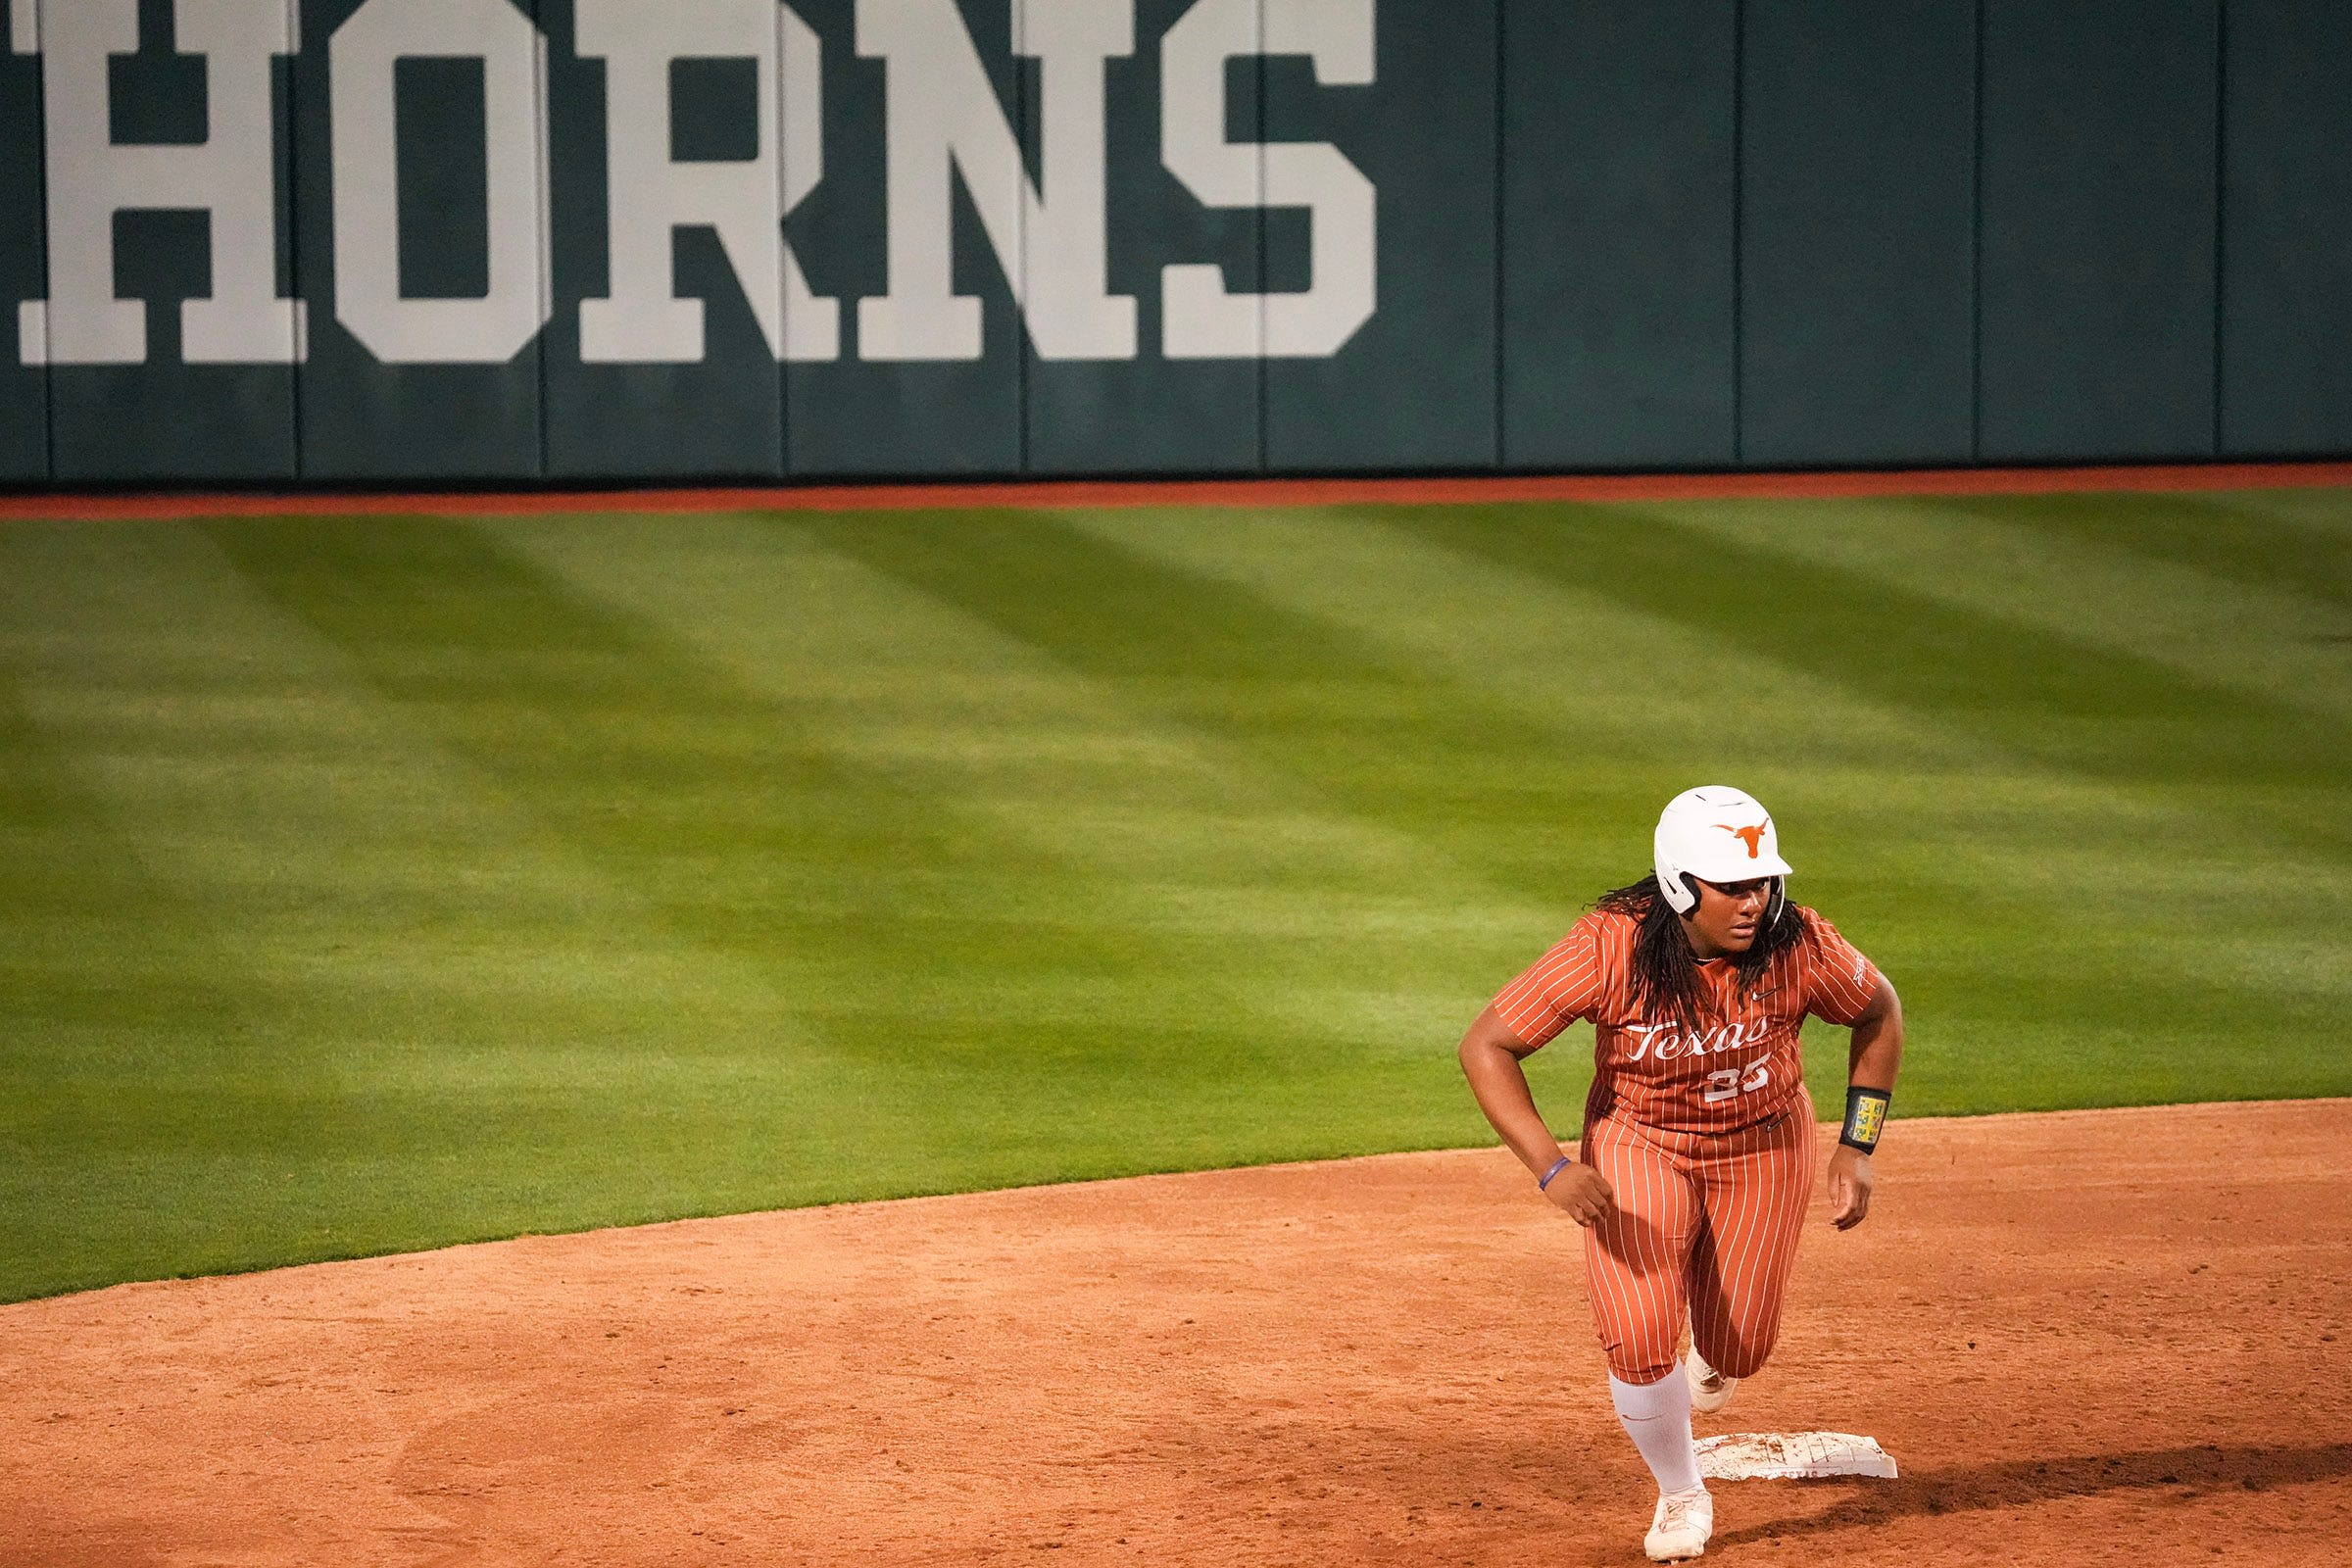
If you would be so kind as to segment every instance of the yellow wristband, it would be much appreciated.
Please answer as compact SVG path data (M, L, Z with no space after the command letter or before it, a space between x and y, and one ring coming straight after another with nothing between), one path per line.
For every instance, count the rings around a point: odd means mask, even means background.
M1846 1113L1840 1140L1841 1145L1854 1148L1866 1153L1874 1151L1882 1133L1890 1100L1886 1092L1862 1088L1848 1088Z

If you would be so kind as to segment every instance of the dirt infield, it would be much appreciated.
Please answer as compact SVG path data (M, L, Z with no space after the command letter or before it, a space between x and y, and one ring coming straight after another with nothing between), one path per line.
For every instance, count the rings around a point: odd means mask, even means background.
M10 1568L414 1564L1575 1564L1638 1562L1649 1489L1609 1415L1582 1291L1576 1233L1500 1152L1378 1158L701 1221L214 1280L135 1286L0 1309L0 1564ZM1881 1157L1878 1213L1845 1238L1814 1216L1780 1355L1703 1431L1833 1427L1877 1435L1904 1466L1901 1480L1721 1485L1714 1560L1759 1564L2352 1564L2352 1100L1897 1123Z

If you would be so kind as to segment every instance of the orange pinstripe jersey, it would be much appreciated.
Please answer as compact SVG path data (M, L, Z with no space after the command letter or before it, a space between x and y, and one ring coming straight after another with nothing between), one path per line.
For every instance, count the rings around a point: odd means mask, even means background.
M1803 936L1775 956L1752 990L1736 995L1737 970L1725 959L1699 965L1706 1019L1695 1031L1643 1011L1636 1003L1631 964L1637 922L1624 913L1595 910L1579 919L1563 939L1494 997L1494 1011L1525 1044L1542 1046L1577 1018L1595 1024L1595 1074L1587 1109L1588 1120L1614 1113L1650 1126L1677 1131L1731 1131L1780 1112L1802 1089L1799 1030L1806 1015L1849 1025L1865 1011L1881 981L1878 968L1811 908L1797 907Z

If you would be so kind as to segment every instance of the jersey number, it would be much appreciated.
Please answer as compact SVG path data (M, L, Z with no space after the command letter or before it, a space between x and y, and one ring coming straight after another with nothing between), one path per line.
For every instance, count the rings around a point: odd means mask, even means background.
M1723 1102L1763 1088L1770 1082L1768 1058L1759 1057L1744 1068L1730 1068L1711 1071L1706 1078L1707 1087L1702 1094L1702 1102L1711 1104Z

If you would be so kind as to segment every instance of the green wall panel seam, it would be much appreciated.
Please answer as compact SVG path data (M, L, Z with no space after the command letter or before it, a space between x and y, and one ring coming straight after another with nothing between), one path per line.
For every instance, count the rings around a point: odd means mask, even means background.
M553 238L553 145L543 147L538 178L539 211L537 220L540 237L539 285L551 323L554 310ZM552 437L549 415L551 392L546 343L547 329L543 324L534 356L534 378L537 389L536 426L538 474L543 481L553 472ZM533 72L537 123L543 136L552 137L552 109L551 65L544 45ZM542 20L534 14L535 25Z
M296 51L273 64L273 76L282 83L282 122L277 128L278 176L282 184L287 228L281 238L291 297L302 302L301 340L290 379L289 416L292 447L292 473L297 482L305 473L305 429L303 382L308 367L308 343L316 324L310 318L299 239L302 229L300 168L295 104L300 59L308 40L303 31L300 0L285 0L286 25Z
M1494 39L1493 74L1494 145L1491 199L1494 237L1491 248L1490 308L1494 325L1494 352L1489 379L1492 427L1490 471L1501 471L1504 466L1504 360L1508 351L1503 293L1505 210L1507 201L1504 69L1509 9L1506 0L1494 0Z
M1744 154L1746 0L1734 0L1732 30L1731 172L1733 194L1731 213L1731 280L1730 389L1734 466L1742 463L1745 445L1744 357L1745 303L1744 212L1748 196Z
M1269 210L1262 200L1253 217L1258 256L1257 304L1259 356L1252 372L1256 395L1255 426L1256 473L1261 477L1271 472L1271 363L1263 351L1266 338L1270 291L1265 259L1270 235ZM1256 82L1252 112L1256 144L1257 187L1262 199L1267 186L1268 121L1269 90L1265 0L1260 0L1254 12L1257 52L1251 64Z
M2212 455L2218 459L2224 451L2226 248L2227 221L2228 57L2228 13L2231 0L2218 0L2215 9L2215 94L2213 184L2212 393Z
M51 339L46 318L51 293L51 249L49 239L49 206L46 111L47 70L45 59L37 55L33 59L33 75L42 100L35 107L35 180L40 282L45 343ZM57 472L57 446L54 355L44 352L41 369L44 469L44 479L54 484ZM51 0L24 0L38 9Z
M1986 0L1974 0L1972 116L1971 193L1971 235L1970 454L1972 461L1983 462L1984 200L1985 42Z

